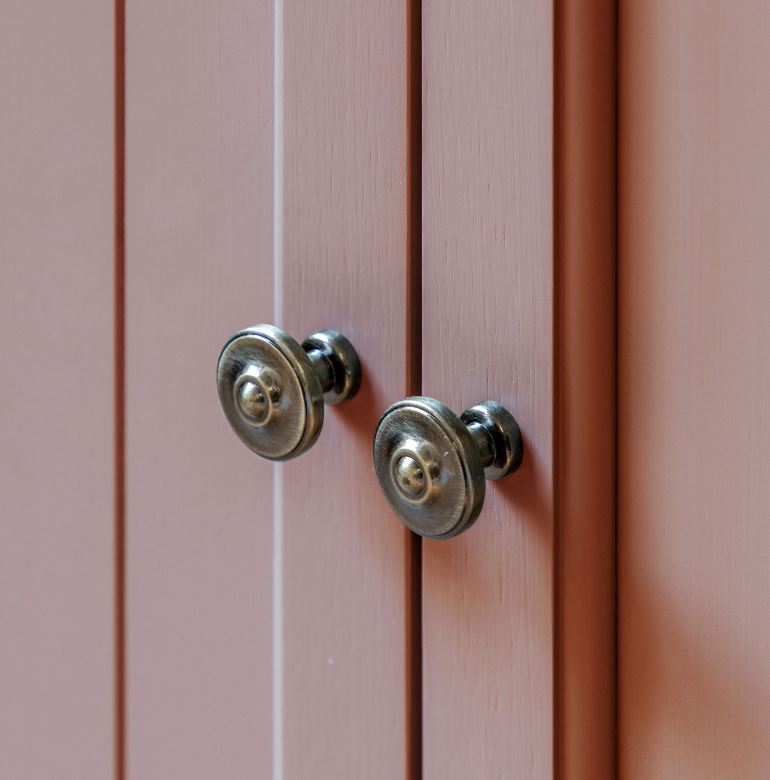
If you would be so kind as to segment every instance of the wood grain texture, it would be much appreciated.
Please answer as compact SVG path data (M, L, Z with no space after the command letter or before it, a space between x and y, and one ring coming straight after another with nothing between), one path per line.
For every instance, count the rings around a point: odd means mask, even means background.
M526 440L526 457L520 472L503 482L487 484L486 505L473 529L451 541L424 543L423 617L424 653L424 767L426 780L553 777L553 582L554 574L553 417L554 388L553 321L554 280L553 203L553 13L551 4L492 1L474 5L455 0L425 0L423 8L423 390L458 411L487 397L501 402L517 416Z
M767 226L770 221L770 98L770 6L757 0L728 3L668 2L622 2L621 194L619 479L620 669L620 776L628 780L654 777L762 779L770 776L770 606L770 349L768 345L770 273Z
M364 381L359 397L341 407L327 408L323 432L313 450L284 466L285 516L285 774L288 779L391 780L407 776L409 719L408 656L409 534L387 507L374 475L371 454L372 436L380 411L406 393L407 205L407 2L364 3L349 1L328 4L287 4L285 22L285 248L284 325L298 337L327 326L343 331L357 347L363 361Z
M609 780L615 776L615 440L616 133L616 0L560 0L556 7L556 293L555 302L557 379L555 484L557 513L556 700L556 776L563 780Z
M91 0L27 3L8 0L0 5L0 214L0 351L4 366L0 396L0 627L0 775L4 778L110 778L114 772L114 644L113 640L114 446L114 311L114 124L114 21L112 4Z
M126 253L127 381L127 774L128 778L269 778L271 770L271 609L272 469L239 443L220 412L215 383L216 360L223 342L239 327L272 318L272 121L273 115L272 2L241 0L161 3L138 0L127 7Z

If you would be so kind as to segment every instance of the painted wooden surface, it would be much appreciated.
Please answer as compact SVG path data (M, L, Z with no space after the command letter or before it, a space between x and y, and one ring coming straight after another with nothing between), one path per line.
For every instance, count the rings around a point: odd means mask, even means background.
M271 777L271 632L272 466L254 457L232 434L219 408L215 384L216 359L223 343L238 327L272 318L272 76L273 2L209 1L193 4L172 0L161 3L139 0L127 4L126 67L126 314L127 777L146 780L154 778Z
M283 325L299 338L317 328L332 327L343 331L360 350L365 378L359 397L342 407L327 407L323 433L311 452L283 466L285 778L388 779L406 777L411 729L408 648L410 540L407 533L385 504L372 469L371 438L380 411L406 393L407 331L407 2L397 0L379 4L349 1L329 4L285 4L285 179Z
M0 4L0 215L0 350L4 367L0 392L0 627L0 776L7 778L111 778L114 759L114 568L113 423L114 373L113 7L95 0L75 0L71 3L10 1Z
M526 460L518 473L502 483L487 483L486 505L473 529L450 541L423 543L424 776L426 780L478 778L551 778L553 771L553 584L554 574L553 419L554 380L553 367L553 16L551 3L487 2L482 8L456 0L425 0L423 10L423 389L458 411L487 397L504 403L518 419L526 439Z
M628 780L656 777L761 779L770 776L770 666L770 458L770 310L767 305L770 277L767 226L770 221L770 98L770 6L757 0L705 4L690 2L622 2L621 208L619 454L620 776Z
M557 4L556 35L556 161L556 289L555 294L556 352L556 432L555 483L557 526L555 673L556 775L561 780L609 780L615 777L615 431L616 103L616 0L563 0Z

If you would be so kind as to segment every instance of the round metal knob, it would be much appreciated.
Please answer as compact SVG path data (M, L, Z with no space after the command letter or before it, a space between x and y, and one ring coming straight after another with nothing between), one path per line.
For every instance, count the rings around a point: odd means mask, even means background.
M357 393L361 380L361 368L357 353L348 340L337 332L329 330L312 334L300 344L288 334L272 325L260 324L241 330L230 338L220 354L217 371L218 395L225 415L242 442L258 455L271 460L286 460L300 455L312 446L320 433L324 416L324 403L335 404L348 400Z
M512 415L497 402L485 401L466 409L459 417L438 400L420 396L407 398L390 406L380 419L375 433L373 450L375 470L386 497L400 519L414 532L430 539L448 539L466 530L476 521L483 505L485 494L485 479L499 479L513 473L521 464L523 456L523 439L518 425Z

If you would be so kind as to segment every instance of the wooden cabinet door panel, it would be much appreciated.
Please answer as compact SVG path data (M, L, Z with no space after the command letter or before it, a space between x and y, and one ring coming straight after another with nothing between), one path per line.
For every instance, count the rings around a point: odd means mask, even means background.
M137 0L126 7L126 542L126 778L155 778L270 777L272 762L272 476L270 466L256 458L233 436L219 408L215 382L216 356L229 335L245 325L273 317L273 158L273 2L148 2Z
M408 776L411 753L411 665L409 635L411 615L411 544L407 532L393 519L373 475L370 439L380 410L407 392L407 364L411 347L407 330L408 190L408 3L404 0L370 4L353 0L335 3L285 3L283 23L283 151L283 233L281 257L280 323L299 338L320 328L336 328L348 336L361 354L364 378L358 397L343 406L327 408L323 432L311 451L280 468L283 544L283 764L286 778L318 777L383 780Z
M15 369L8 385L10 446L3 447L3 622L23 627L0 651L11 707L3 706L3 769L11 776L336 778L606 778L612 773L612 516L614 18L609 0L485 2L480 10L457 1L306 4L268 0L120 1L107 11L81 0L65 17L10 4L3 49L10 120L0 126L4 156L0 195L14 221L2 235L5 352ZM523 425L527 453L521 473L489 488L478 526L453 541L421 543L401 526L381 495L370 457L377 416L391 403L418 391L435 396L457 410L488 397L506 404ZM238 328L267 320L300 338L321 327L342 330L359 349L365 375L360 395L345 407L328 408L320 441L299 460L277 466L255 458L229 430L216 398L215 365L220 346ZM29 359L39 354L28 334L45 341L68 408L51 423L49 380L30 390ZM44 750L34 750L29 724L38 717L51 734Z
M501 402L516 416L526 438L526 460L518 473L504 482L488 485L483 515L473 528L455 540L423 543L424 730L425 778L551 777L553 770L553 464L552 459L553 343L552 10L548 4L488 3L484 13L464 2L426 2L423 17L423 390L458 411L487 398Z
M0 402L0 774L3 778L107 778L114 772L115 752L115 385L114 10L111 3L83 0L65 3L52 2L5 2L0 5L0 302L0 351L3 369Z
M614 16L611 2L484 2L482 6L429 0L423 4L423 391L460 410L487 397L502 402L517 418L525 435L525 461L516 476L487 486L486 505L476 526L455 540L423 543L424 770L426 778L611 778L613 771L613 685L614 109Z
M653 777L761 779L770 776L767 727L770 722L770 577L770 403L770 310L767 305L770 277L767 226L770 219L770 102L768 95L770 80L770 6L754 0L729 3L622 2L621 51L622 55L619 331L619 748L621 777L630 780Z

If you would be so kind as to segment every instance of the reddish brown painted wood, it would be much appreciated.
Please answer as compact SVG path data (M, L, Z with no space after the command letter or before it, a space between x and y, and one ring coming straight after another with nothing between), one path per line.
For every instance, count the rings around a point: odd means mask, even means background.
M114 207L114 31L113 5L93 0L66 2L4 2L0 7L0 215L0 353L2 357L0 491L0 775L4 778L108 778L113 775L114 739L113 545L114 541L114 380Z
M564 780L609 780L615 776L615 436L616 96L616 0L561 0L556 7L556 298L556 433L555 488L557 512L555 678L556 682L556 776Z
M321 327L337 327L349 336L360 352L366 377L359 397L344 406L327 409L323 433L312 451L284 467L285 515L285 756L286 778L387 779L406 777L408 754L408 576L410 546L407 532L389 510L373 475L370 440L380 411L406 393L407 205L407 3L399 1L378 4L349 1L329 4L286 4L285 33L286 100L285 109L285 248L284 325L299 337Z
M126 256L127 294L127 776L139 780L156 778L269 777L271 762L271 465L256 458L237 441L220 412L214 380L218 351L228 336L243 325L272 318L272 2L137 2L127 8L127 233Z
M770 221L770 99L770 5L754 0L707 4L691 2L623 2L621 14L622 36L619 482L620 668L620 776L628 780L656 777L761 779L770 776L770 671L770 577L770 351L768 347L770 272L767 226Z
M526 438L526 459L518 475L489 487L481 519L470 531L452 541L424 543L424 766L426 780L478 778L552 778L553 772L554 427L553 306L553 15L550 3L488 2L482 8L456 0L427 0L423 6L423 331L424 335L423 390L458 410L488 397L504 403L518 418Z

